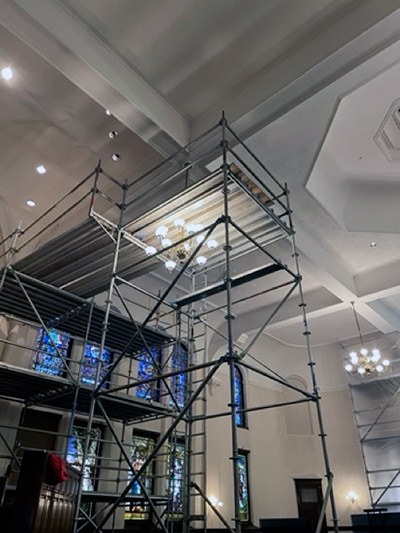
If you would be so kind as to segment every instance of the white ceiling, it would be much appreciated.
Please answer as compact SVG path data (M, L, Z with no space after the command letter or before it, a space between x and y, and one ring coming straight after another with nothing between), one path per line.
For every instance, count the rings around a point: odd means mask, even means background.
M349 301L355 301L365 333L386 333L400 329L398 295L400 291L400 231L384 208L378 212L373 201L365 201L389 178L395 188L389 190L393 204L398 206L397 165L385 161L372 139L394 99L398 98L395 63L399 55L400 0L381 2L374 0L287 0L284 11L279 0L253 0L251 4L237 0L172 0L168 2L129 0L73 0L53 2L46 0L0 0L0 63L11 63L16 73L11 83L0 82L0 113L2 232L10 231L20 218L28 222L90 171L101 157L104 167L120 180L136 175L197 132L218 120L222 109L276 176L290 185L311 324L317 330L312 339L317 345L354 337L354 324L349 318ZM282 341L294 345L301 317L294 298L271 326L269 333ZM352 228L342 205L347 202L346 183L351 177L363 202L355 218L359 225ZM290 259L290 251L284 242L278 251L283 259ZM38 203L34 210L27 210L25 202L29 195ZM33 169L42 162L49 170L41 177ZM112 142L107 135L110 128L121 132L117 140ZM247 317L252 310L246 305L240 305L237 312ZM110 162L113 151L123 155L119 163ZM256 305L265 310L269 302L261 297ZM104 108L112 108L113 117L106 117ZM379 244L373 250L369 245L372 240Z

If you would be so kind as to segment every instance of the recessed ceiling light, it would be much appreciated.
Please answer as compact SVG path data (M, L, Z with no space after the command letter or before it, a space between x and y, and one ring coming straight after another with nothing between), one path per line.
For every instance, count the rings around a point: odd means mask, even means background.
M13 76L13 72L11 68L9 67L5 67L1 69L1 75L3 79L7 81L11 80Z
M110 115L112 114L110 109L106 109L106 111L105 111L108 116L112 116Z
M40 174L45 174L47 170L43 165L40 165L36 167L36 171Z
M371 242L370 245L371 248L373 248L377 247L377 243L375 242Z
M115 162L120 160L121 158L121 156L119 154L115 153L111 155L111 157L114 162L115 160Z
M26 204L30 207L34 207L36 205L35 201L31 200L27 200Z
M109 138L112 139L116 138L118 136L118 132L116 131L110 131L108 134Z

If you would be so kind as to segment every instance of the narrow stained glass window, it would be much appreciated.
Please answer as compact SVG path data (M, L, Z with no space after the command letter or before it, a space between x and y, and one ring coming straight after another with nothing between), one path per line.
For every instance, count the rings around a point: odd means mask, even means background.
M61 358L58 354L55 346L57 346L58 351L65 360L68 360L70 351L71 341L69 337L54 330L50 330L48 335L45 329L41 328L37 339L36 352L33 361L33 369L38 372L55 376L65 377L66 373L65 367Z
M182 442L178 442L174 443L170 443L168 449L167 472L168 472L167 487L167 493L170 499L169 509L172 514L177 515L182 514L183 510L184 486L184 475L185 453L185 444Z
M157 365L161 364L161 347L151 347L149 350L143 349L140 354L138 360L138 380L142 381L143 380L149 379L157 375ZM136 387L136 396L144 399L157 401L159 397L159 381L153 381L149 383L144 383Z
M234 380L234 384L235 402L237 409L244 409L245 407L244 396L244 392L243 377L241 372L238 367L235 366ZM240 427L245 427L245 413L236 411L236 425Z
M187 399L187 373L182 373L171 377L171 390L178 406L182 408L184 406ZM188 365L188 353L185 347L180 344L174 347L171 358L171 363L172 371L185 370ZM175 407L175 403L171 396L170 401L170 405Z
M86 344L81 375L81 384L92 386L95 384L97 368L100 360L99 383L101 382L106 375L112 362L113 358L111 351L105 348L102 353L101 357L99 359L100 351L100 347L93 344ZM107 388L109 385L109 381L103 384L103 388Z
M138 435L133 435L131 450L131 460L135 471L138 471L155 447L155 438L152 436ZM142 501L133 502L135 501L127 503L125 507L125 520L149 520L149 506ZM152 475L153 471L153 463L148 466L142 475L140 480L149 494L153 494L153 479ZM141 496L143 491L139 481L134 481L129 494ZM129 472L128 479L132 479L132 472Z
M248 459L247 454L243 453L239 453L239 456L237 464L239 477L239 499L240 513L241 521L246 522L250 521L249 491L248 472Z
M96 484L96 471L98 466L97 461L100 449L101 429L99 428L92 428L90 435L88 454L83 469L83 491L94 491ZM78 471L82 471L83 458L85 442L87 431L85 427L75 426L73 428L73 433L70 437L68 442L67 461L71 466L75 467Z

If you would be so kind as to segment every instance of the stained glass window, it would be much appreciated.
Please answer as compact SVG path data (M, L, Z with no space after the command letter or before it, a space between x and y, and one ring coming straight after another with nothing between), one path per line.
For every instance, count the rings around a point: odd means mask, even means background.
M154 449L155 445L155 439L153 436L141 435L133 435L131 450L131 459L135 471L138 471L142 466L144 462ZM141 501L136 502L129 502L125 508L125 520L145 520L149 519L149 506ZM147 467L144 473L141 477L141 481L148 493L153 494L153 463ZM131 488L130 493L134 495L142 495L143 492L139 482L135 481ZM132 472L129 472L128 479L132 479Z
M183 510L184 488L184 475L185 453L185 446L184 442L177 441L179 442L169 444L168 451L167 469L168 473L167 486L167 493L170 499L170 512L177 515L182 514Z
M171 390L178 406L182 408L185 404L187 397L187 373L183 373L171 377ZM174 347L171 358L171 363L172 371L185 370L188 365L188 353L185 347L180 344ZM175 403L171 396L170 401L170 405L175 407Z
M97 458L100 451L101 428L92 428L90 435L88 453L83 470L83 491L94 491L96 483ZM68 442L67 461L71 466L75 467L78 471L82 471L82 467L85 442L87 431L85 427L77 426L73 426L73 433L70 437Z
M161 347L151 347L149 350L143 349L140 354L138 360L138 380L142 380L149 379L156 375L157 371L156 364L161 365ZM136 387L136 397L157 401L159 397L159 381L153 381L149 383L144 383Z
M65 367L54 345L56 345L58 350L63 357L68 361L70 350L71 340L67 335L59 333L54 330L50 330L48 335L45 329L41 328L38 336L36 348L37 350L34 356L33 363L33 369L38 372L55 376L65 376L66 372Z
M235 402L237 409L245 409L244 394L243 377L241 372L237 366L235 366L234 379L234 384ZM236 425L240 427L245 427L245 413L241 412L236 412Z
M241 521L246 522L250 521L249 489L248 474L248 454L243 452L239 454L237 465L239 477L239 499L240 513Z
M93 386L95 383L97 368L99 361L100 347L93 344L86 344L81 375L81 383L87 385ZM105 348L102 353L100 360L99 383L100 383L107 373L112 362L113 358L111 351ZM103 388L107 388L109 385L109 381L103 384Z

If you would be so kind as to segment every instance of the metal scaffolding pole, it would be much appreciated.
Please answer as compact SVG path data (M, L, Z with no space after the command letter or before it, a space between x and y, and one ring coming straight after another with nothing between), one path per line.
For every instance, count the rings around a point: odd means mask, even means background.
M239 457L238 450L238 441L236 420L237 408L235 401L235 363L236 359L233 346L233 337L232 322L234 318L232 307L231 284L231 262L230 229L229 202L228 174L229 168L227 160L227 154L228 142L226 138L226 126L227 124L224 113L221 120L222 132L222 139L221 143L222 153L223 188L224 218L224 231L225 241L224 245L225 257L225 276L226 298L226 313L225 318L227 325L227 331L228 341L227 352L229 369L230 389L231 425L231 442L233 474L233 487L235 522L235 529L236 533L241 533L240 498L240 486L238 466Z
M295 235L294 230L291 235L292 245L292 256L294 260L296 272L299 279L298 285L299 289L300 307L302 311L303 323L303 334L305 338L308 361L312 386L315 399L316 410L324 462L328 487L326 494L330 499L333 526L335 533L339 533L339 524L333 488L333 473L331 469L327 443L327 435L325 431L320 400L319 389L316 378L315 369L315 362L312 353L310 339L311 332L309 331L307 317L305 300L301 280L299 260L299 255L297 251ZM290 228L294 229L292 218L292 212L290 207L289 192L286 184L285 184L287 204L289 215ZM321 511L321 516L325 511L325 505Z
M119 220L118 232L115 246L112 270L107 297L104 319L102 329L98 363L96 368L96 372L94 382L94 390L92 394L89 416L87 425L87 429L82 460L82 469L79 486L74 517L74 526L73 533L77 533L78 523L83 487L84 466L88 455L89 449L90 437L95 411L96 401L95 392L97 389L99 382L101 366L101 356L105 347L110 313L116 275L118 267L118 261L121 243L123 217L126 195L126 185L122 191L122 199ZM96 178L98 175L98 169L96 169Z

